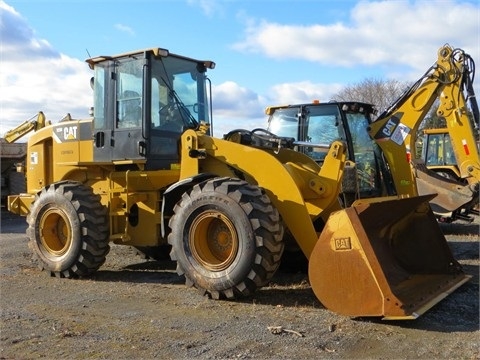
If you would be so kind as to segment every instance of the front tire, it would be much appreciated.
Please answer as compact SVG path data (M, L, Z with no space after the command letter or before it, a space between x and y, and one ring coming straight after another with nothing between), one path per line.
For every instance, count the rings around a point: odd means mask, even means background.
M39 261L39 265L42 269L50 271L53 276L68 278L75 278L89 275L97 270L105 261L109 248L108 238L109 234L107 209L100 202L100 196L93 193L92 189L80 183L67 181L52 184L38 193L27 218L28 225L27 233L29 244Z
M243 296L247 296L270 281L279 266L284 246L283 239L283 228L278 211L274 208L266 194L258 187L238 179L224 178L216 178L194 186L190 193L185 193L175 207L173 215L169 223L171 230L167 241L172 245L171 258L177 262L177 273L185 276L187 285L193 286L215 299L224 298L232 299Z

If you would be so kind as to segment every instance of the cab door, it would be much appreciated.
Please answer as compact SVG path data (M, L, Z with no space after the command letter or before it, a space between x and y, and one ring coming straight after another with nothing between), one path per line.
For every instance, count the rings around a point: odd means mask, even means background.
M112 162L113 135L112 122L109 118L109 114L113 114L111 103L109 101L112 97L108 95L110 90L110 86L108 81L110 72L109 69L108 64L104 63L95 65L95 73L93 78L94 102L93 114L94 118L93 125L94 151L94 160L97 162Z
M115 74L113 81L115 91L114 122L114 143L112 155L112 160L120 160L139 159L144 158L145 154L142 146L143 140L142 135L143 113L143 79L144 59L136 57L128 57L128 58L118 60L115 67Z
M143 159L145 155L144 143L142 135L142 129L144 113L143 88L143 78L144 58L132 57L107 61L108 65L102 67L97 64L95 79L94 136L94 156L97 161L114 161L136 159Z

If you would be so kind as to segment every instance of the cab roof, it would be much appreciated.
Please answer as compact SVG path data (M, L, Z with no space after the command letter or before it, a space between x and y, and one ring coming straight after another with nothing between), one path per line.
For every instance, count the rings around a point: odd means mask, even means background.
M215 67L215 62L208 60L200 60L191 58L176 54L170 53L168 49L158 48L148 48L119 54L111 56L99 56L90 58L85 60L89 65L92 69L96 63L105 61L136 55L138 55L150 52L156 57L160 56L165 57L172 56L199 63L203 63L207 68L212 69Z

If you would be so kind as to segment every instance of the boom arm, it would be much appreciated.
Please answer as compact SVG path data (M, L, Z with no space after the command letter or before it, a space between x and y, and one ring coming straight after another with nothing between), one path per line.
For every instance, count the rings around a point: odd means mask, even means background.
M317 234L312 221L321 217L326 221L331 211L340 209L338 199L343 171L346 160L346 145L340 141L336 141L332 144L321 168L310 158L298 152L284 148L272 151L243 145L239 139L222 140L187 130L182 135L182 150L181 179L186 179L199 173L199 168L203 173L221 176L238 177L240 173L242 178L263 188L267 193L302 250L308 259L318 239Z
M415 181L410 165L410 160L415 157L415 138L421 123L436 100L439 99L438 115L445 118L462 176L471 175L480 181L480 162L474 134L475 130L468 115L467 100L471 105L475 128L479 128L478 109L470 76L473 71L473 60L461 49L452 49L448 44L438 50L438 60L423 76L371 125L369 132L382 149L390 165L395 168L393 172L394 180L399 195L415 196L417 192ZM404 157L405 161L398 161Z
M27 120L15 128L6 132L4 138L8 143L12 143L16 141L25 135L32 131L37 131L41 128L45 127L47 125L46 122L45 115L40 111L37 116L37 120L31 122L31 119Z

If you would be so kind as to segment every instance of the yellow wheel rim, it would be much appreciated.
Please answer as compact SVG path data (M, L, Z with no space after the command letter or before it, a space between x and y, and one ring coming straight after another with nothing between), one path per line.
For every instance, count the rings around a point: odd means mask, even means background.
M198 216L192 225L189 237L189 243L192 254L195 260L205 268L211 271L222 271L229 267L235 259L238 249L238 237L232 222L225 216L221 213L216 211L207 211Z
M41 242L46 251L51 254L57 256L64 255L68 250L71 244L72 233L69 221L64 213L55 209L49 209L42 215L40 223L40 234Z

